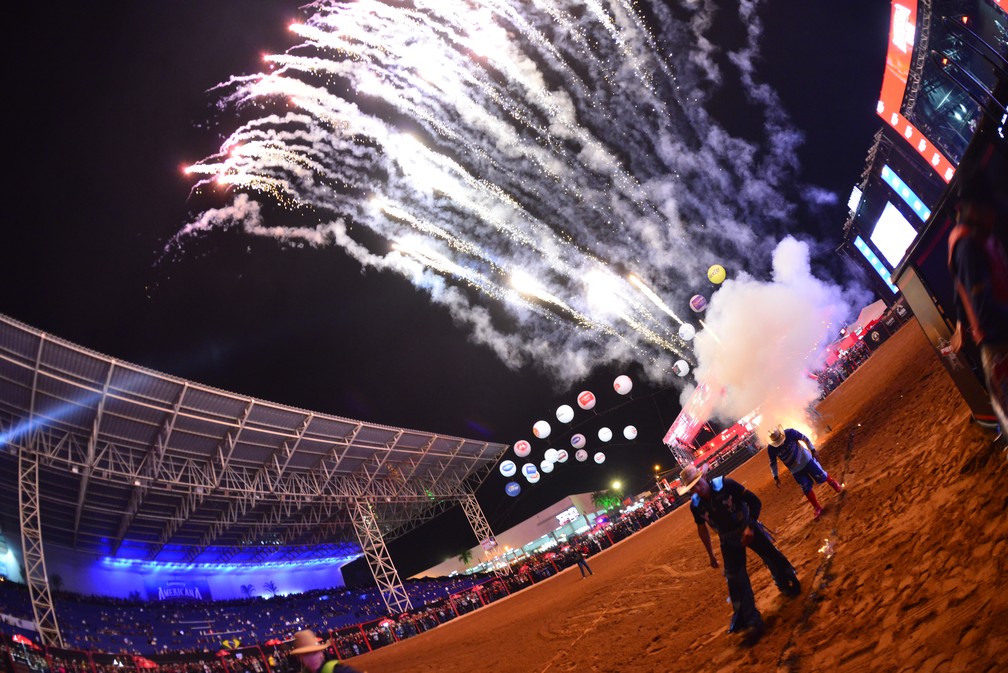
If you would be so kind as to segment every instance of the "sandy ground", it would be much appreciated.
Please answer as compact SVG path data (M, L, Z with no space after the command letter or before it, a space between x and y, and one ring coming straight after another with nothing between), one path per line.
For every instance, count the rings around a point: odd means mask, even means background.
M971 423L967 409L915 321L910 321L818 408L822 415L817 444L824 467L848 488L841 496L824 485L815 488L826 513L817 521L797 485L785 475L779 490L773 485L764 451L731 475L762 497L764 523L777 532L778 545L797 568L804 592L793 601L781 597L758 558L750 552L749 568L758 605L769 628L760 643L747 649L726 632L731 612L721 571L710 568L687 507L680 509L631 538L589 560L596 575L583 580L576 568L435 630L347 662L369 673L493 671L497 673L558 672L780 671L789 673L823 671L991 672L1008 670L1008 471L1003 459L970 462L988 444L990 436Z

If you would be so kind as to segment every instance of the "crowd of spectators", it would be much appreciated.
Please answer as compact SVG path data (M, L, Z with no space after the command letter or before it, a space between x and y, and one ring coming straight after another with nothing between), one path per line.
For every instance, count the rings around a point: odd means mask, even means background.
M840 353L838 358L833 364L815 372L820 392L819 400L823 399L827 396L866 361L873 352L864 341L859 340L852 345L850 349L845 350Z
M406 581L404 585L414 608L400 615L390 615L376 588L316 590L294 595L219 601L145 601L135 597L124 599L54 592L54 603L65 648L36 648L37 635L6 623L0 625L0 654L11 673L122 673L122 668L151 669L151 673L296 673L299 669L296 659L288 657L283 644L297 631L308 627L331 638L336 655L345 659L416 635L551 577L575 563L574 546L588 558L646 527L681 504L671 493L661 492L643 503L636 503L609 517L601 517L594 528L518 559L494 573ZM32 608L26 585L0 581L0 613L31 622Z

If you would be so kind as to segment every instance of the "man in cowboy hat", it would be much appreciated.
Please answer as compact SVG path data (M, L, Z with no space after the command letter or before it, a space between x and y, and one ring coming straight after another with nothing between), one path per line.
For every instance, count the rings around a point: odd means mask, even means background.
M843 492L843 487L827 474L818 460L819 456L811 440L795 428L784 429L779 425L770 431L768 453L772 475L778 488L780 487L777 465L778 458L790 471L793 477L814 509L814 518L819 519L823 510L817 499L813 490L814 483L827 483L838 493Z
M341 663L335 658L326 658L326 649L331 645L331 641L321 642L311 629L305 629L295 633L290 653L298 656L302 666L302 673L359 673L356 669Z
M680 496L692 492L690 507L700 539L707 551L712 569L719 565L712 549L708 526L718 532L728 589L734 612L728 633L746 632L744 643L751 645L758 641L764 630L764 624L756 605L746 565L746 547L752 548L770 571L780 591L788 597L800 595L801 588L793 567L773 543L766 530L759 521L761 502L757 496L737 482L726 477L706 478L708 467L705 463L699 468L691 464L682 470L680 477L681 485L677 489Z

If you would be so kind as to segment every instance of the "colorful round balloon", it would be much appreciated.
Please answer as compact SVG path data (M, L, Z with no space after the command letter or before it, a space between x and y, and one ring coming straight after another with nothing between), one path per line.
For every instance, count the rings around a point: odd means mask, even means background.
M678 376L682 377L688 374L690 370L688 363L684 360L677 360L673 366L673 372Z
M614 388L617 393L621 395L626 395L631 392L633 385L632 381L628 375L619 375L614 381Z
M703 312L707 306L707 299L701 295L697 294L697 295L692 296L689 302L689 305L692 311L699 313Z
M568 459L568 453L565 449L561 449L557 451L556 463L565 463Z
M715 264L709 267L707 274L709 280L716 285L721 284L726 278L726 271L722 265Z
M553 462L544 459L540 464L540 468L543 473L549 473L553 471L554 467Z
M575 454L575 459L579 462L583 462L587 460L588 456L587 450L582 449L578 449Z
M545 461L551 464L557 461L558 450L552 448L548 448L544 453L544 457Z
M594 460L597 464L601 464L604 463L605 459L605 454L602 452L596 452L594 455Z
M583 391L577 395L577 402L580 408L584 410L590 410L594 408L596 403L596 399L594 395L591 391Z
M609 442L612 438L612 432L610 428L606 427L601 427L598 432L598 437L600 441L605 442Z
M521 491L520 485L517 482L511 481L505 485L505 491L508 496L515 497L519 495Z
M623 430L624 437L628 440L634 440L637 436L638 433L636 427L632 425L627 425Z
M551 426L546 420L538 420L533 427L533 433L537 438L544 439L548 437L551 432Z
M527 457L531 452L531 446L529 442L525 440L520 440L514 444L514 451L517 457Z
M571 422L574 417L574 412L571 406L564 404L557 408L556 413L556 417L559 422L566 424Z
M521 471L523 475L527 478L533 475L537 474L537 470L536 466L532 463L526 463L522 465Z
M684 323L679 327L678 332L678 336L685 341L693 339L696 333L695 327L689 323Z
M586 443L586 439L584 435L580 433L572 435L570 442L572 447L576 449L583 447Z
M499 468L501 474L505 477L510 477L515 474L517 469L516 465L513 461L509 460L504 460L501 464Z
M539 481L541 477L540 473L537 471L532 474L526 476L527 481L531 484L535 484Z

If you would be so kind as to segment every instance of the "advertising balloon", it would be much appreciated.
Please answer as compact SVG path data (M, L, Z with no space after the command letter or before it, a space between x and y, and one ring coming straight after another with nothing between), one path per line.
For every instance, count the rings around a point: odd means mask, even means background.
M588 455L587 451L583 449L578 449L575 454L575 459L579 462L583 462L587 459Z
M569 423L574 419L574 412L571 406L565 404L557 408L556 413L556 417L559 422L564 424Z
M577 395L577 402L580 408L584 410L589 410L593 409L596 403L596 399L594 395L591 391L583 391Z
M694 312L699 313L703 312L707 306L707 302L706 298L701 295L697 294L697 295L692 296L689 302L690 307Z
M694 326L688 323L684 323L679 327L678 332L678 336L685 341L689 341L695 336L696 332Z
M637 436L638 433L636 427L632 425L627 425L623 430L624 437L628 440L634 440Z
M550 448L545 451L544 456L545 461L551 464L556 462L558 453L556 449Z
M677 360L673 366L673 370L676 375L682 377L689 373L690 369L688 363L684 360Z
M532 463L523 463L521 470L523 475L527 478L533 475L537 474L537 470L536 466Z
M594 455L594 461L598 464L602 464L605 460L605 454L602 452L596 452Z
M517 482L511 481L505 485L505 491L508 496L515 497L520 494L521 490L520 486Z
M533 433L537 438L544 439L548 437L551 432L551 426L546 420L538 420L533 427Z
M525 440L520 440L514 444L514 451L517 457L527 457L531 452L531 446L529 442Z
M605 442L609 442L612 438L612 431L607 427L601 427L598 432L598 437L600 441Z
M561 464L566 462L568 459L568 453L565 449L561 449L557 451L556 462Z
M570 442L572 447L576 449L583 447L586 443L586 439L584 435L580 433L572 435Z
M499 468L501 474L505 477L510 477L515 474L517 469L516 465L513 461L509 460L504 460L501 464Z
M625 395L631 392L633 385L632 381L628 375L619 375L614 381L614 388L617 393L621 395Z
M548 460L543 460L540 464L540 468L543 473L549 473L553 471L554 467L554 463Z
M527 481L531 484L535 484L539 481L541 477L540 473L538 471L526 476Z
M709 280L716 285L721 284L726 278L726 271L722 265L715 264L709 267L707 274Z

